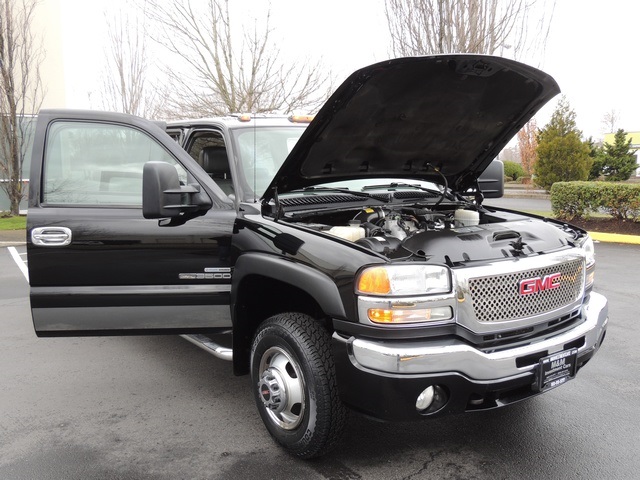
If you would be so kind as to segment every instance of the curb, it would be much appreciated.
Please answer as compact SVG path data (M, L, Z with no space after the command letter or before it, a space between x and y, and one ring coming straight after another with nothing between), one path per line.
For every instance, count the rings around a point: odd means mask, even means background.
M4 230L0 231L0 247L24 245L26 245L26 232L23 228L23 230Z
M506 190L505 188L502 198L536 198L546 200L550 200L550 195L546 193L542 192L530 191L524 191Z
M604 242L609 243L619 243L640 245L640 236L632 235L620 234L608 233L592 232L588 232L592 239L596 241Z

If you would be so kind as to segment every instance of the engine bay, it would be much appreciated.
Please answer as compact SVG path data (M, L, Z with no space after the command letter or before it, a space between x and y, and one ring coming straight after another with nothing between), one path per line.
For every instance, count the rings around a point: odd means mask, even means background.
M431 206L415 205L391 205L318 211L289 216L285 221L346 240L391 259L430 262L455 266L472 262L535 255L574 246L574 242L584 234L581 230L550 220L518 213L469 204L457 204Z

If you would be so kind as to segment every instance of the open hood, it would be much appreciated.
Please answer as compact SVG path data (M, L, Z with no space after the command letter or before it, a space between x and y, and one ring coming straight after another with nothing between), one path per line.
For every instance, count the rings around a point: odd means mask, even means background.
M426 180L442 184L444 174L450 187L461 193L474 185L478 176L531 117L560 90L554 79L542 71L512 60L491 56L462 54L399 58L379 63L357 70L340 86L323 106L290 153L265 193L265 201L273 197L275 188L281 193L323 183L370 177L395 177Z

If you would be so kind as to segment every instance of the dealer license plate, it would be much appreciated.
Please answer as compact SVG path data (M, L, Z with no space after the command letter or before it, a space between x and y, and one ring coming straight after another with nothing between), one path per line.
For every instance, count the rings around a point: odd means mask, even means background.
M540 359L539 364L537 384L537 389L541 392L554 388L561 385L574 378L576 371L577 356L578 348L562 351Z

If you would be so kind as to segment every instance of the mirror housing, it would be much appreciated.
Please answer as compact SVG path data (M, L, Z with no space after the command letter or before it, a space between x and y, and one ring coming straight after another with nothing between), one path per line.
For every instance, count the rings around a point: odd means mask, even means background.
M504 165L502 161L495 159L491 163L482 173L478 178L478 186L485 199L486 198L501 198L504 194Z
M143 216L148 219L169 218L177 217L186 212L198 211L199 206L190 203L191 195L200 191L199 186L195 185L181 186L176 168L168 163L152 161L144 164L142 185L143 195L142 202Z

